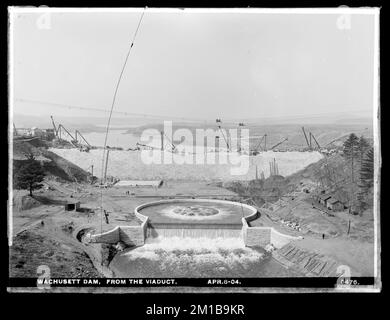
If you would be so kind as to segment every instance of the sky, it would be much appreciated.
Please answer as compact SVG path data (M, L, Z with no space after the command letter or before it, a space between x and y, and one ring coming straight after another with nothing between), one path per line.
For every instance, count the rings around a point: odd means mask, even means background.
M192 13L188 10L173 12L151 12L147 10L141 24L118 90L115 111L144 114L203 119L228 118L256 118L336 113L371 114L373 106L374 15L351 15L350 28L340 29L337 22L340 15L326 14L205 13ZM60 116L103 116L97 111L86 111L22 102L18 99L47 102L89 108L109 109L120 72L142 12L104 13L51 13L43 29L41 13L14 13L13 25L13 63L11 67L13 74L14 113L44 116L52 114Z

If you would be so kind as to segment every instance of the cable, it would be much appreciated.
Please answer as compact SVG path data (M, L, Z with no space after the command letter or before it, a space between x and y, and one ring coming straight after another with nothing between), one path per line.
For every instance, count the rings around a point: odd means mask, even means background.
M214 121L197 118L191 118L175 116L153 114L135 113L123 111L114 111L111 113L119 114L127 116L133 116L142 118L157 119L167 119L184 121L198 123L202 123L207 125ZM68 105L51 102L36 100L18 98L14 100L22 103L29 103L52 106L60 108L69 109L76 109L88 111L94 111L108 113L110 112L110 110L101 108L89 107L73 105Z
M146 10L146 8L145 8L140 18L130 46L120 73L115 89L112 102L109 116L107 124L105 137L103 151L102 161L101 180L101 186L102 184L101 191L101 234L102 232L103 210L103 185L104 165L106 151L108 134L109 132L110 124L115 103L117 94L122 77L128 60L129 56L134 45L135 40L140 26ZM107 161L108 163L108 158Z

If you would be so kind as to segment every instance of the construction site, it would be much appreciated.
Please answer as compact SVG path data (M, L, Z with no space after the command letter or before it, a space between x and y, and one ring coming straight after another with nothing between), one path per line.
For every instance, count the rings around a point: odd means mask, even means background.
M325 276L335 275L338 262L353 264L357 275L370 275L373 267L366 263L372 258L373 226L372 205L359 214L351 214L353 203L344 182L339 170L342 163L342 146L346 136L331 140L322 147L312 132L296 127L301 133L302 145L294 151L281 150L282 145L288 141L288 137L269 145L266 134L250 140L249 150L233 149L220 120L216 120L216 132L220 132L223 142L205 152L247 154L250 160L248 173L235 179L228 173L226 164L172 164L150 165L142 163L139 152L146 149L158 149L162 154L179 152L181 144L171 141L162 131L160 147L138 143L126 149L114 145L106 148L103 160L103 146L89 144L87 136L78 129L72 131L51 117L52 129L19 129L14 126L13 147L13 164L21 165L31 153L45 170L45 178L41 188L31 196L22 190L14 190L12 212L14 248L20 245L11 258L13 274L19 276L31 276L36 266L52 259L69 259L77 252L84 255L82 267L70 264L69 270L51 270L59 275L108 276L147 276L145 269L154 276L162 276L161 270L153 263L164 258L155 256L146 269L138 265L145 249L145 257L158 247L154 239L162 242L159 248L174 250L169 239L192 239L196 242L201 254L211 255L199 244L206 239L213 239L218 243L224 239L228 245L232 245L243 236L241 219L245 218L252 233L259 228L267 228L283 235L281 240L255 238L251 240L245 237L244 245L238 247L247 258L234 260L230 266L225 266L223 253L213 264L221 263L220 272L234 272L243 263L250 263L242 275L263 276L265 271L257 264L264 259L272 259L272 268L277 276L291 274ZM137 214L136 208L146 203L170 201L179 200L177 210L194 210L192 205L181 206L179 202L188 199L231 201L254 208L256 214L241 213L242 209L232 211L239 214L238 219L225 217L222 225L218 220L196 220L196 225L189 224L170 213L163 222ZM40 243L46 236L56 244L65 242L58 248L37 245L34 250L43 251L32 259L20 258L21 253L31 254L32 241L26 248L23 241L30 236ZM147 228L140 233L153 237L137 235L132 231L130 238L111 234L128 227L133 228ZM192 269L173 272L175 276L206 273L203 266L196 272ZM141 254L130 273L126 252L134 252L131 261ZM204 203L195 210L209 212L222 210ZM298 256L306 256L304 265L297 263ZM219 254L225 244L221 243L214 249ZM178 257L171 256L165 263L172 264ZM194 250L178 245L177 250ZM309 261L319 268L311 269ZM227 228L232 231L220 233Z
M253 87L253 91L235 90L244 78L266 87L269 79L253 71L253 64L242 77L224 76L230 62L221 66L219 71L207 76L210 68L196 66L189 74L173 77L171 81L142 84L140 74L150 72L148 82L158 76L183 71L177 64L175 54L171 69L164 70L165 62L150 66L157 57L147 55L157 49L147 50L137 56L133 49L148 45L148 38L135 42L142 25L145 10L132 15L134 33L127 47L125 59L108 55L101 58L120 62L115 68L106 61L98 63L100 75L79 81L86 86L95 81L100 85L82 93L86 105L65 103L65 98L52 102L22 98L16 94L13 103L27 114L30 109L45 111L40 116L12 115L9 126L10 188L8 218L10 254L10 278L35 278L43 266L49 268L51 277L110 278L177 278L228 277L233 278L340 277L340 266L347 266L354 277L373 277L376 273L375 258L375 198L378 187L374 181L374 132L372 116L351 119L336 112L333 118L312 110L316 104L306 103L305 116L297 117L302 100L292 103L283 91L290 92L290 83L269 96L266 105L248 100L275 91ZM109 92L103 101L112 101L108 108L91 107L96 96L104 90ZM229 98L218 92L219 84L203 84L214 76L220 80L229 79L221 89ZM291 108L292 117L284 119L272 107L273 102L283 111ZM290 93L292 97L312 94L300 85ZM123 96L126 91L136 95L149 85L153 92L130 98ZM192 112L192 116L170 117L164 107L179 113ZM208 91L202 95L186 83L194 78L196 82L195 89ZM131 73L125 65L133 59L146 59L133 64ZM235 71L244 69L246 59L231 58L244 64ZM173 47L160 45L167 56ZM216 65L222 54L217 54L211 62ZM165 90L159 97L154 95L165 84ZM300 69L286 73L294 78ZM179 103L182 85L185 99ZM190 107L193 97L199 97L199 101ZM247 112L248 117L241 117L241 108ZM276 115L262 120L264 113ZM276 54L270 54L269 64ZM194 77L199 68L202 74ZM77 113L88 114L78 118Z

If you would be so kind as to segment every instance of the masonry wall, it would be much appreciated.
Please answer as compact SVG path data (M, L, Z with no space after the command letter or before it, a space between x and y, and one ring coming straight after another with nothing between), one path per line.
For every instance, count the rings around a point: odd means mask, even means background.
M146 234L147 230L148 218L140 214L137 214L138 217L142 222L140 226L119 226L107 232L100 234L93 235L89 238L91 242L101 243L105 243L114 244L120 241L129 246L136 246L143 245L145 242Z
M242 232L243 240L246 246L250 247L261 246L259 247L264 247L270 243L271 239L271 228L259 227L249 227L246 219L242 217L242 225L243 223Z
M114 244L120 241L120 238L119 227L117 227L113 229L104 233L99 234L91 235L90 240L90 242L99 243L103 243Z
M250 227L244 217L242 220L243 225L242 232L243 240L246 246L250 247L254 247L259 246L265 248L268 244L272 244L277 249L282 247L293 240L298 240L303 238L301 237L297 237L283 234L277 231L271 227Z
M119 235L120 241L124 243L129 246L134 246L143 245L145 242L144 231L142 227L140 226L121 226L119 229Z
M269 228L255 227L250 227L247 229L246 240L246 246L257 246L264 247L270 244L271 238L271 229Z
M277 231L273 228L272 227L271 236L271 243L274 247L279 249L287 244L292 241L297 240L303 239L303 237L299 236L298 237L289 235L283 234Z

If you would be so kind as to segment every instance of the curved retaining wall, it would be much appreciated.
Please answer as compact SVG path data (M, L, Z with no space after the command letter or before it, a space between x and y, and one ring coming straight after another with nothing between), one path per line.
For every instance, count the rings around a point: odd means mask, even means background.
M153 226L149 226L148 230L147 237L156 237L160 236L165 237L181 237L200 238L204 237L212 239L217 238L242 238L242 227L236 225L220 224L207 224L209 225L192 223L191 224L185 223L180 223L177 225L171 224L170 226L162 224L153 224ZM235 206L241 209L242 207L252 212L250 215L256 214L257 210L251 206L232 201L213 199L199 199L166 199L142 204L135 209L135 214L140 214L139 211L145 208L155 206L153 205L176 203L186 203L191 202L195 203L202 202L228 204Z
M135 214L141 215L139 211L147 207L148 207L160 204L178 203L183 202L187 203L188 202L204 202L217 203L230 204L234 206L241 207L239 208L243 207L253 212L249 215L251 216L257 213L257 209L249 205L237 202L225 200L211 199L203 199L199 198L195 199L188 199L182 198L180 199L167 199L155 201L139 205L139 206L135 208Z
M241 219L242 223L242 230L232 230L235 236L241 236L245 245L249 247L256 246L265 247L271 243L276 248L282 247L291 241L303 239L301 238L280 233L272 227L252 227L247 223L258 218L260 214L254 207L236 202L222 200L206 199L168 199L142 204L135 208L134 213L142 222L140 226L118 226L111 230L103 233L90 236L89 241L99 243L109 243L114 244L120 241L129 246L136 246L143 245L148 236L168 235L168 230L170 234L177 235L183 234L179 228L160 229L156 228L148 229L148 222L149 218L139 212L144 208L159 204L185 202L203 202L205 201L217 203L229 203L233 205L246 208L253 213ZM194 233L195 237L202 229L200 229ZM218 232L212 234L223 235L224 233ZM216 225L215 230L219 230L218 225ZM210 233L211 227L206 230ZM188 234L192 234L187 232L182 235Z
M103 233L99 234L91 235L89 238L89 242L96 243L105 243L114 244L120 242L122 242L128 246L139 246L144 244L147 234L148 217L136 212L136 215L142 222L140 226L118 226L113 229Z
M288 243L295 240L300 240L304 237L297 237L284 234L279 232L272 227L250 227L248 224L248 218L250 222L253 218L253 215L243 218L242 218L243 229L242 227L242 234L245 245L249 247L256 246L265 247L270 244L274 247L278 249L282 247Z

